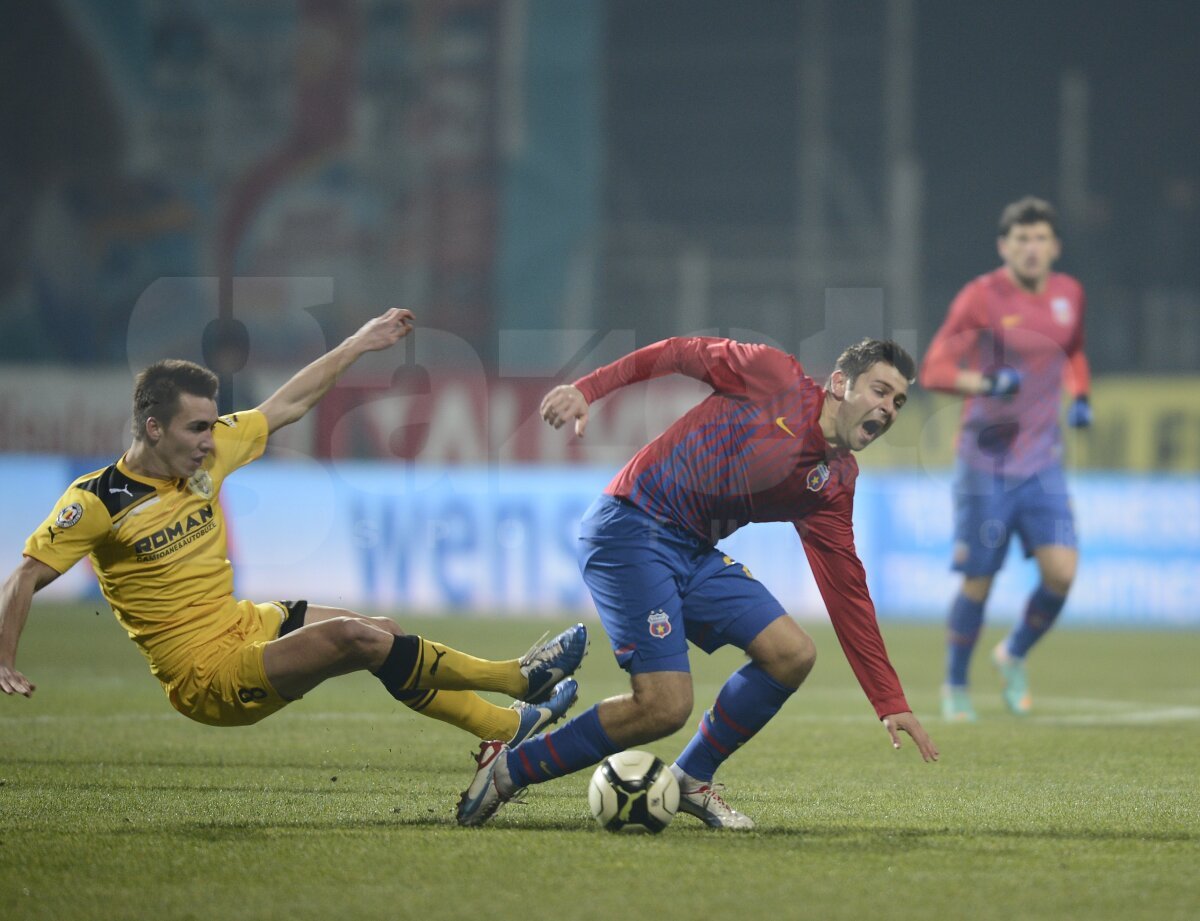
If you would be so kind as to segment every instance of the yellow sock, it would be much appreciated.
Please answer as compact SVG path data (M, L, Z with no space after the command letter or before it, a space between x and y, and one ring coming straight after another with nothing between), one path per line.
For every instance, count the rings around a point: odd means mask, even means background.
M495 661L476 658L447 646L416 637L420 642L420 649L405 687L411 689L470 690L495 691L513 697L522 697L528 690L528 680L521 674L518 660Z
M471 733L484 740L500 739L509 741L516 733L520 720L519 714L515 710L494 705L471 691L438 690L412 691L413 699L404 701L410 708L422 714L448 723Z

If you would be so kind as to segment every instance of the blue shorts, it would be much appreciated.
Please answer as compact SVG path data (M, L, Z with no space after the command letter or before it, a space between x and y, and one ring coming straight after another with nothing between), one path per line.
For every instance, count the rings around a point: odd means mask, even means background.
M672 526L660 523L628 502L603 494L590 508L582 520L578 559L583 578L591 593L619 665L632 674L665 671L689 671L687 640L709 653L729 643L743 649L768 625L786 613L778 600L750 574L748 569L712 546Z
M1062 466L1055 464L1026 479L1014 480L979 471L960 465L955 485L955 536L953 568L969 578L994 575L1002 567L1012 535L1017 533L1027 558L1039 547L1054 545L1075 548L1077 543L1074 521Z

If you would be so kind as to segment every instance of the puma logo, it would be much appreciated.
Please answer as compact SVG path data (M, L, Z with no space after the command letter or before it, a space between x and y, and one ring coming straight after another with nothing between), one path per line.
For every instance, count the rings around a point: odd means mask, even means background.
M429 670L430 677L436 676L438 668L439 667L441 658L446 655L446 651L440 651L435 647L433 647L433 651L436 657L436 658Z
M623 793L625 794L618 793L618 798L620 805L618 811L618 818L621 822L626 823L630 820L635 803L640 799L646 796L647 791L643 789L635 792Z
M125 485L118 489L109 487L109 494L120 493L124 493L132 499L133 498L132 494L127 485Z

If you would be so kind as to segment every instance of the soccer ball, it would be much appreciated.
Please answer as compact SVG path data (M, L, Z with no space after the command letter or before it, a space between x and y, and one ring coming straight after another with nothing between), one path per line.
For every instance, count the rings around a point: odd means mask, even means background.
M610 831L633 830L658 833L668 826L677 812L680 794L678 784L670 769L657 757L646 751L628 750L614 755L604 760L595 771L589 784L588 797L592 813L601 826Z

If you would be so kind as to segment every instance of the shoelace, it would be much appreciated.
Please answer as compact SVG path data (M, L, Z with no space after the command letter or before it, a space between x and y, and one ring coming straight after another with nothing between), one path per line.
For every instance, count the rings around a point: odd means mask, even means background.
M723 783L704 784L692 791L688 791L686 795L693 795L700 794L706 797L703 806L707 808L710 802L714 802L727 812L733 813L737 812L724 801L720 794L726 787Z
M523 666L530 664L533 654L537 652L544 641L549 635L549 631L545 631L542 635L518 661Z

